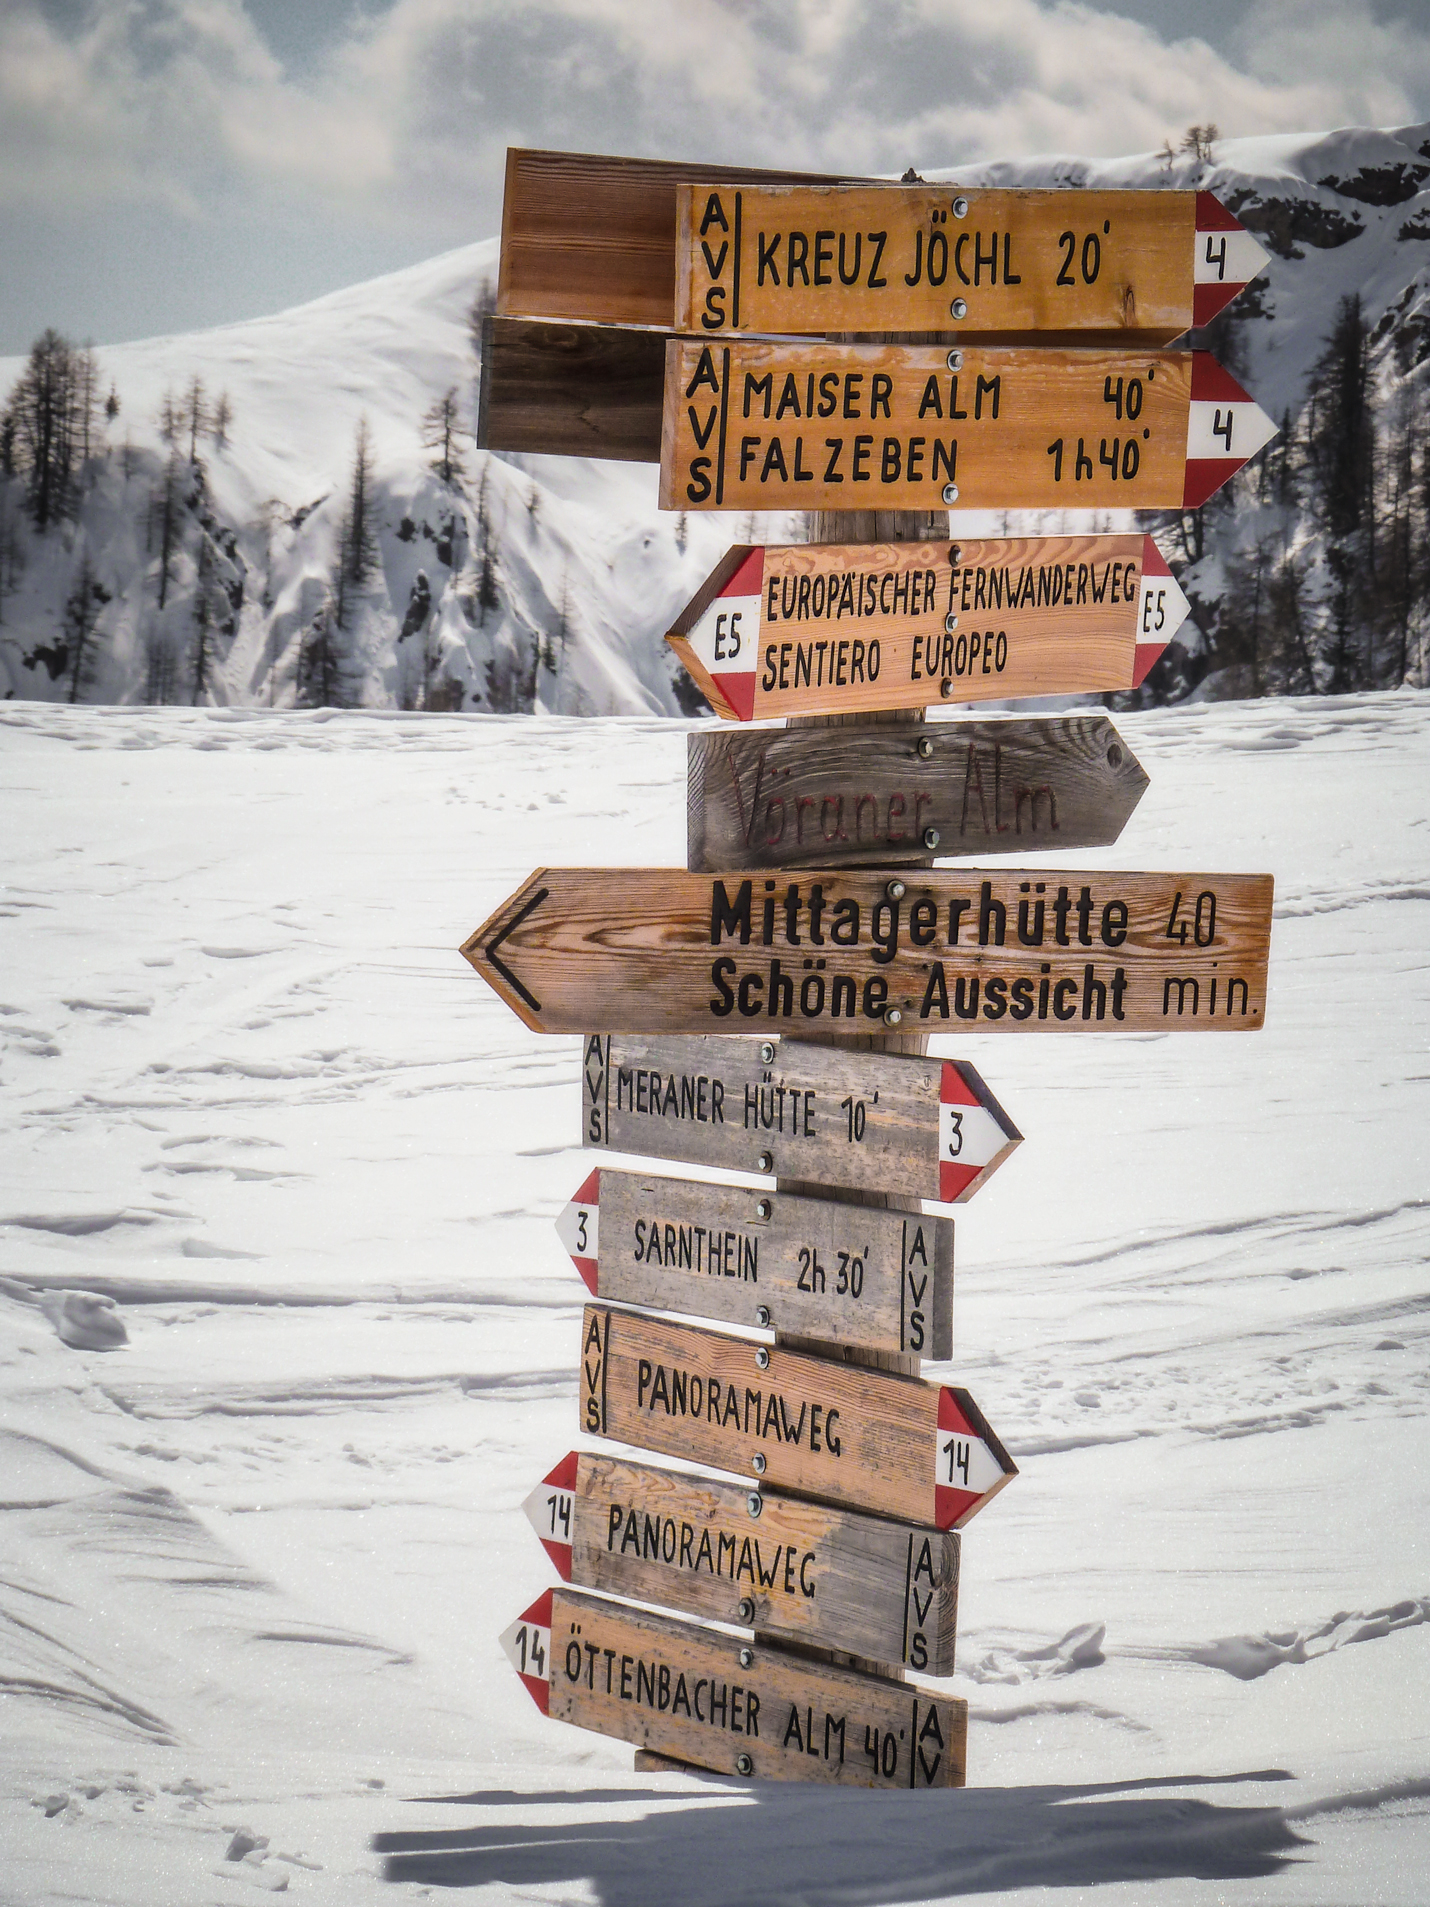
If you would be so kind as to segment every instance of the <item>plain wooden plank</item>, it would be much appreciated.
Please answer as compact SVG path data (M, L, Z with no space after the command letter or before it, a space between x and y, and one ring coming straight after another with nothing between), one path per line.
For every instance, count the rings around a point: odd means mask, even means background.
M740 185L835 182L827 175L529 149L507 149L497 310L504 316L567 318L588 323L671 327L675 292L676 195L679 184L695 178Z
M693 870L870 865L929 865L938 857L1023 853L1046 845L1063 851L1115 842L1149 783L1141 765L1103 710L1052 717L931 723L915 730L899 724L833 729L691 731L688 737L687 864Z
M952 183L739 187L712 180L682 185L677 192L675 330L698 335L848 333L912 331L999 333L1091 331L1123 334L1128 343L1176 337L1193 325L1193 276L1198 194L1186 191L962 188ZM967 307L959 318L950 309L956 297Z
M783 1039L587 1035L583 1053L583 1144L594 1147L730 1169L778 1174L805 1189L816 1186L953 1203L970 1199L1021 1141L1017 1129L969 1063Z
M629 329L533 321L489 315L484 321L481 380L476 440L481 449L650 462L660 456L660 415L665 341L659 334Z
M890 1212L831 1199L804 1197L605 1168L592 1174L558 1220L558 1231L594 1295L613 1302L687 1314L750 1327L773 1328L847 1345L946 1359L952 1355L953 1223L946 1218Z
M875 545L736 546L667 633L667 639L716 712L729 719L761 721L798 714L864 711L1126 689L1138 686L1184 618L1187 603L1150 536L1130 534L1061 537L967 539Z
M960 1538L956 1531L940 1532L762 1490L759 1517L750 1515L750 1487L599 1454L573 1452L527 1497L526 1514L565 1581L603 1593L665 1607L706 1620L752 1628L784 1641L823 1646L941 1677L954 1673Z
M768 1486L940 1529L963 1526L1016 1474L1016 1467L966 1391L889 1372L867 1369L660 1318L588 1304L583 1317L578 1413L580 1431L752 1477Z
M514 1660L533 1668L533 1648L548 1665L546 1675L523 1674L528 1689L551 1717L633 1743L641 1749L731 1776L911 1790L962 1786L965 1778L967 1703L941 1692L812 1662L759 1641L753 1643L565 1588L542 1597L502 1638Z
M959 369L950 369L947 347L762 341L738 337L711 342L672 338L666 349L660 504L669 509L842 510L875 498L885 508L931 508L956 501L959 509L1180 508L1186 492L1193 352L961 346ZM1137 422L1127 420L1105 394L1139 383Z
M593 1024L648 1033L756 1030L751 1024L838 1037L889 1028L942 1032L964 1022L982 1032L1254 1031L1264 1022L1273 883L1270 875L962 867L954 870L910 870L897 897L879 872L839 869L780 883L760 869L711 876L668 869L539 869L461 948L471 965L533 1029L571 1034ZM843 921L846 945L833 939L835 921Z

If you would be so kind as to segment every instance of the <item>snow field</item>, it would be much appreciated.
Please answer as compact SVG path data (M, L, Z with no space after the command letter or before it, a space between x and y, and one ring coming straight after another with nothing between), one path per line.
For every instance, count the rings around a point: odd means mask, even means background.
M975 1062L1027 1141L957 1220L954 1376L977 1396L1023 1473L965 1533L957 1690L970 1700L970 1790L946 1797L818 1794L631 1775L630 1749L544 1720L509 1671L496 1636L552 1577L518 1505L572 1443L581 1287L550 1223L588 1169L578 1144L578 1041L530 1036L459 960L457 944L536 865L682 862L685 740L682 724L38 708L0 710L0 808L8 823L0 913L0 1898L118 1902L241 1900L266 1889L345 1906L460 1883L495 1901L918 1901L1000 1890L1018 1900L1392 1902L1430 1899L1430 1765L1423 1697L1430 1657L1425 1058L1429 695L1206 707L1117 719L1153 781L1118 847L1057 857L1067 865L1262 870L1278 880L1268 1027L1249 1039L940 1037L935 1048ZM104 1298L128 1342L106 1350L61 1341L65 1292ZM224 1859L240 1827L268 1843Z

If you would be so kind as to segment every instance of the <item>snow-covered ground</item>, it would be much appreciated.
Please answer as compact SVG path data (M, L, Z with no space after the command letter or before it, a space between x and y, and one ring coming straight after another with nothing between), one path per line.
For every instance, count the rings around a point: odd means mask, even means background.
M979 1065L1027 1142L959 1219L954 1370L1016 1453L1023 1474L965 1534L957 1689L970 1699L969 1789L949 1795L854 1795L632 1775L630 1749L543 1719L500 1654L498 1632L552 1577L518 1504L574 1439L580 1286L550 1222L579 1181L577 1042L533 1037L473 978L456 945L538 863L680 862L684 843L683 724L6 706L0 710L0 1161L0 1900L188 1907L276 1890L337 1907L466 1887L484 1901L909 1903L1000 1891L1020 1901L1352 1903L1430 1901L1430 1281L1426 1269L1430 695L1191 708L1119 719L1153 781L1121 845L1067 862L1274 871L1277 901L1267 1030L1250 1038L958 1039L939 1044ZM226 1861L238 1829L268 1842Z

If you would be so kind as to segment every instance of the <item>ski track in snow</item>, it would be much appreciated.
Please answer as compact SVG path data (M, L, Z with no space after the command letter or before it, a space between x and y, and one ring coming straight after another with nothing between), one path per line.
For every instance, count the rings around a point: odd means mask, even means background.
M1117 720L1153 779L1124 842L1064 864L1272 870L1278 880L1267 1029L1247 1040L939 1038L981 1068L1027 1140L980 1197L959 1211L954 1363L1019 1462L1021 1477L964 1535L957 1687L970 1698L970 1790L950 1797L837 1795L630 1774L630 1749L543 1721L513 1679L495 1637L551 1577L518 1505L574 1437L580 1287L551 1222L589 1167L578 1143L578 1041L532 1037L471 976L456 946L535 865L681 860L685 729L680 724L0 707L0 798L8 821L0 931L0 1897L130 1903L241 1898L263 1888L345 1906L427 1887L486 1886L485 1899L894 1902L1108 1887L1157 1902L1430 1900L1430 1765L1422 1714L1430 1649L1430 1305L1426 1090L1430 694L1383 698L1191 708Z

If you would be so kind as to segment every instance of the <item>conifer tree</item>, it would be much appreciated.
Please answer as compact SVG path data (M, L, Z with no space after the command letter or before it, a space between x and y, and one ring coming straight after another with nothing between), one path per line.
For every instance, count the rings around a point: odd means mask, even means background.
M422 422L422 445L435 453L431 466L443 484L453 486L466 474L458 441L468 434L461 420L457 389L451 386L427 411Z
M68 701L72 704L78 702L83 691L92 684L97 666L97 624L101 607L108 598L96 579L90 558L86 550L65 605L66 672L68 677Z

